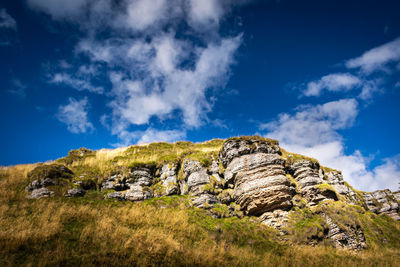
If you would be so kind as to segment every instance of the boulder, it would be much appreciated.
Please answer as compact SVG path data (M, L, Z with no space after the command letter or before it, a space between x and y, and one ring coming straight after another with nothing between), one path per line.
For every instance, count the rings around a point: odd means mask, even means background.
M263 224L267 225L276 229L280 232L281 235L285 235L289 233L288 232L286 228L289 220L289 212L287 211L279 210L275 210L272 212L268 212L264 213L260 216L260 220Z
M284 160L280 158L279 154L256 153L241 156L233 159L228 165L225 172L225 180L234 182L234 197L237 204L239 204L244 212L250 215L260 215L266 212L278 209L289 209L292 205L291 200L295 190L290 186L290 182L285 175L284 168Z
M76 189L72 189L68 190L65 196L68 197L80 197L85 195L86 193L87 192L83 189L74 188Z
M151 198L151 196L150 192L140 185L131 185L129 190L125 192L125 198L126 200L135 201L140 201Z
M50 197L54 195L54 192L48 190L48 189L44 187L42 188L32 190L31 195L27 196L27 198L32 199L38 199L46 197Z
M69 169L63 165L57 164L42 164L44 165L40 165L28 173L28 177L30 180L34 180L43 181L49 178L53 180L64 179L71 179L73 176L73 172Z
M137 169L133 169L126 179L126 182L127 184L131 184L143 186L149 186L152 184L152 180L153 178L151 170L147 168L135 168Z

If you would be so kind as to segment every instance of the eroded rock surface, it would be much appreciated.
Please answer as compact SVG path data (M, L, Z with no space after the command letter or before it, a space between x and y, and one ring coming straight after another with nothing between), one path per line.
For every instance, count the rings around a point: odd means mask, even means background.
M326 172L326 176L329 182L329 184L333 186L338 194L344 196L347 201L352 204L356 203L357 199L356 197L356 193L349 187L345 184L343 177L341 173L336 171Z
M260 215L265 212L277 209L289 209L292 205L291 200L295 190L290 186L290 182L285 175L284 168L284 162L278 154L255 153L241 156L233 159L229 164L225 172L225 180L234 182L234 195L236 203L240 205L243 211L250 215Z
M298 189L301 195L308 200L310 206L315 205L320 202L327 199L332 199L337 200L336 193L327 187L321 186L325 182L320 178L319 171L319 163L307 160L300 160L293 163L289 166L289 170L291 174L298 184Z
M331 241L333 246L339 248L343 248L355 250L359 250L367 248L365 237L362 229L358 227L354 228L349 228L345 230L341 229L329 216L325 216L326 221L329 227L328 237Z
M85 195L86 193L87 192L83 189L74 188L76 189L72 189L68 190L65 196L68 197L80 197Z
M163 187L163 191L161 195L169 195L178 194L179 192L179 185L177 179L177 168L175 164L173 163L169 163L171 164L165 164L161 169L160 176L161 184Z
M54 195L54 192L48 190L48 189L44 187L42 188L32 190L31 194L28 196L27 197L27 198L32 199L38 199L46 197L50 197Z

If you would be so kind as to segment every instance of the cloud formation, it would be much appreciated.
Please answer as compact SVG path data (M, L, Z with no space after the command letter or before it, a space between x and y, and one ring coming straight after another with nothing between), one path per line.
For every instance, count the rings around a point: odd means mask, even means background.
M86 0L61 1L39 0L29 0L28 4L33 8L51 15L53 19L78 25L86 35L77 44L75 50L77 58L86 58L91 66L100 66L100 71L112 86L111 90L107 90L106 95L111 97L108 105L111 109L111 124L112 133L120 136L133 127L140 125L148 125L153 120L163 121L170 120L181 123L181 128L187 129L201 126L212 109L214 91L224 87L230 75L230 68L234 62L234 55L242 41L241 33L224 37L220 32L221 21L233 6L243 4L249 1L229 0L225 1L209 0L124 0L116 3L109 0L90 1ZM75 73L66 70L52 74L50 82L101 94L105 89L92 84L98 73L83 76L79 70ZM110 30L110 34L103 35L105 29Z
M400 60L400 38L397 39L372 49L366 52L359 57L348 60L345 64L347 68L352 69L360 69L363 73L370 74L376 71L389 71L390 67L389 64Z
M360 85L361 83L361 79L349 73L334 73L336 74L331 74L324 76L320 79L316 81L312 81L308 83L306 88L303 93L306 96L319 96L322 92L324 90L336 92L341 91L348 91Z
M400 52L400 38L395 39L395 40L369 50L364 53L359 57L353 58L346 61L344 65L346 69L346 73L334 73L326 75L316 80L308 82L307 85L302 87L302 96L321 96L325 91L346 93L358 89L360 91L357 97L362 100L366 101L370 101L377 92L382 92L385 84L391 74L399 70Z
M358 150L349 155L345 153L345 144L343 139L338 131L349 128L352 126L359 112L358 107L358 102L354 99L343 99L314 106L302 106L298 108L294 114L283 113L279 115L278 119L269 123L261 125L260 129L266 131L265 136L271 137L280 140L281 146L289 151L317 158L322 165L341 170L346 181L353 185L358 189L367 191L371 191L386 188L397 190L400 179L400 163L399 156L389 159L385 159L383 163L371 170L367 169L370 163L370 159L362 155Z
M92 123L88 121L88 100L86 97L80 100L77 100L73 98L69 98L68 104L59 107L57 115L58 120L67 125L67 129L72 133L76 134L83 133L94 130Z
M11 15L7 13L6 9L2 8L1 10L0 8L0 28L3 28L12 30L16 31L17 29L17 24L15 20Z

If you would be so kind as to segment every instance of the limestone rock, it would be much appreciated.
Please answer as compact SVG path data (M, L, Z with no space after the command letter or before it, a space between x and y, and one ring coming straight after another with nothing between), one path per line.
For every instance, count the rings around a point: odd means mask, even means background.
M179 187L177 179L177 169L175 164L173 163L169 163L171 164L165 164L162 168L160 174L161 183L164 188L162 195L169 195L178 194L179 192Z
M126 183L131 184L133 184L143 186L147 186L151 185L153 177L152 176L151 170L150 170L147 168L136 168L138 169L134 169L129 175L126 180Z
M331 217L325 216L326 221L329 227L328 237L331 241L333 246L337 248L343 248L355 250L365 249L367 247L365 237L363 232L361 228L350 228L345 231L345 230L340 229L338 225L334 223Z
M274 210L273 212L269 212L263 213L260 217L260 221L264 224L274 228L278 230L282 236L283 235L288 234L287 230L285 229L287 226L289 219L289 213L288 211L278 210Z
M234 182L235 186L234 191L235 202L240 205L243 211L250 215L261 215L262 213L276 209L289 209L292 205L291 200L294 193L289 181L285 175L284 168L284 160L282 160L278 154L257 153L244 155L233 159L229 164L225 172L225 178Z
M187 184L187 189L190 194L194 195L198 195L204 193L203 186L204 185L210 182L210 178L206 170L206 169L201 166L200 162L191 160L185 160L184 163L184 172L187 178L185 179Z
M50 197L54 195L54 192L48 190L48 189L44 187L42 188L32 190L31 195L27 196L27 198L32 199L38 199L46 197Z
M219 156L220 160L225 167L235 158L239 157L243 155L257 153L263 153L270 154L268 153L276 154L280 153L280 149L279 145L277 141L267 139L258 137L246 137L232 138L227 140L224 144Z
M318 187L325 182L320 178L319 171L319 163L306 160L300 160L293 163L289 166L289 171L297 182L300 194L308 200L310 205L314 205L318 203L327 199L332 199L337 200L336 193L328 188Z
M200 208L204 208L208 209L208 208L212 207L213 204L218 203L218 202L217 198L213 195L206 193L194 197L192 198L192 202L193 206Z
M344 181L343 177L341 173L336 171L331 171L326 174L328 180L330 185L332 185L335 189L337 193L345 197L345 198L349 203L353 204L357 202L356 194L353 190L344 183Z
M72 189L68 190L66 195L64 196L69 197L80 197L85 195L86 193L87 192L83 189Z
M386 189L387 190L381 190L375 191L371 193L372 195L379 204L378 205L378 214L384 214L388 215L394 219L395 220L399 221L400 217L398 213L399 211L399 206L397 202L395 202L395 198L390 190Z
M151 198L151 196L150 192L140 185L132 185L128 191L127 190L125 194L125 198L126 200L135 201L140 201Z
M125 198L125 193L123 192L112 192L108 194L107 194L106 198L111 199L124 200Z

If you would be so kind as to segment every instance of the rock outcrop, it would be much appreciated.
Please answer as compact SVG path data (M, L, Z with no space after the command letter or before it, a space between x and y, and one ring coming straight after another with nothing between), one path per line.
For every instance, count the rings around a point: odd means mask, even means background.
M365 237L363 232L361 228L359 227L354 228L350 228L346 230L341 229L329 216L325 216L326 221L329 227L329 231L327 236L331 241L332 245L337 248L343 248L355 250L359 250L367 248Z
M318 162L313 162L309 160L298 160L291 164L288 169L290 173L297 182L299 192L302 196L308 200L308 204L312 206L317 204L322 201L329 199L337 200L336 192L327 186L323 186L324 182L319 176L319 172L320 168Z
M290 182L285 175L284 166L284 160L280 158L279 151L279 146L276 144L271 144L257 140L253 143L249 140L232 140L225 143L220 154L220 160L227 165L224 176L226 183L234 183L234 196L236 203L240 205L242 209L246 214L253 215L260 215L266 212L278 209L288 209L292 206L291 199L294 193L294 188L290 187Z
M354 204L358 201L357 200L356 194L350 187L345 184L343 177L341 173L337 171L331 171L326 173L326 176L329 182L328 183L334 187L337 193L343 196L349 203Z
M399 205L394 194L389 190L380 190L370 193L364 193L363 196L368 209L373 212L379 214L383 214L388 215L395 220L400 221L399 210Z

